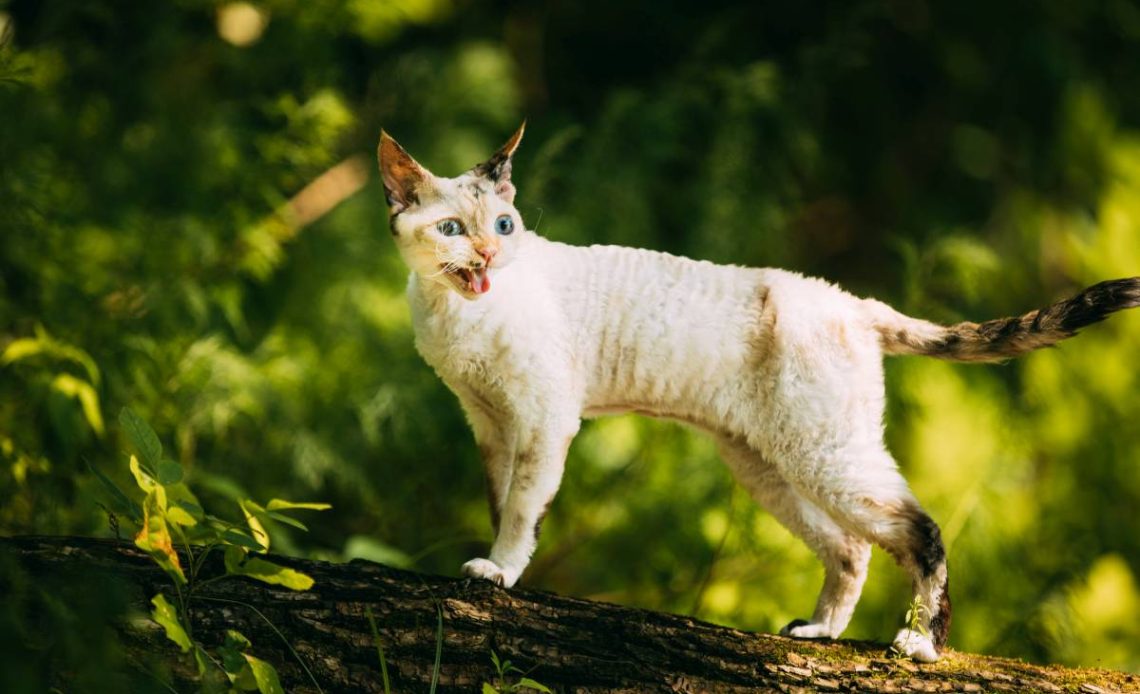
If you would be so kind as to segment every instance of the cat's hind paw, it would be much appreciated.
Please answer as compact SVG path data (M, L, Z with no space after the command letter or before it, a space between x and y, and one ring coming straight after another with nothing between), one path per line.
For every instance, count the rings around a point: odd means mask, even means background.
M461 570L464 575L475 578L488 580L502 587L511 587L517 580L517 576L512 576L504 569L489 559L477 558L464 563Z
M793 620L793 621L780 630L779 635L802 639L834 638L829 625L821 623L808 622L801 619Z
M940 656L931 638L919 631L905 628L899 631L892 644L892 650L919 662L930 663L937 662Z

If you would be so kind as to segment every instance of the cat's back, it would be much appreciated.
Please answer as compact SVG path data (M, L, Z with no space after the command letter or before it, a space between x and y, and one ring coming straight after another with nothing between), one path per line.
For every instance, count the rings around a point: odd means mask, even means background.
M542 255L550 283L559 295L573 303L601 303L609 305L621 305L654 314L665 313L677 319L689 309L699 310L702 303L708 301L734 301L750 287L762 287L764 270L731 265L722 265L651 250L611 245L576 246L540 239L543 246Z

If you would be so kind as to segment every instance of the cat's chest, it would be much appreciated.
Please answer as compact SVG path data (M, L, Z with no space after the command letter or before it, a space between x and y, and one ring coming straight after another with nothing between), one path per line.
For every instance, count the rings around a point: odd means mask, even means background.
M518 297L507 301L505 296L487 297L475 303L462 300L426 301L413 291L408 294L411 305L416 347L425 360L448 384L461 383L475 387L485 384L506 385L529 378L528 374L541 366L546 354L562 332L553 318L555 314L540 296Z

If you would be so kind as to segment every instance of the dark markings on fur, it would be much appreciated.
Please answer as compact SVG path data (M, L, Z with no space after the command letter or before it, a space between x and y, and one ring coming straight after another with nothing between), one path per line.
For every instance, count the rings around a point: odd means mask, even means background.
M943 583L941 595L937 609L932 615L930 627L931 637L936 647L940 650L945 646L948 640L951 622L952 609L947 578Z
M487 178L496 183L503 179L509 179L512 167L511 157L503 151L498 151L491 158L484 162L475 166L472 171L476 174Z
M930 577L945 563L946 557L939 527L929 515L916 505L906 505L901 514L909 526L909 533L910 545L909 550L910 558L918 568L924 578Z
M1001 318L979 323L963 322L946 328L942 336L926 343L913 345L917 353L954 360L983 361L1011 358L1032 350L1049 346L1077 334L1080 329L1104 320L1111 314L1124 309L1140 307L1140 276L1103 282L1088 288L1073 297L1016 317ZM903 344L913 344L911 336L907 334L898 341Z
M911 561L919 570L923 578L929 578L937 573L946 564L946 554L939 527L933 519L917 505L908 504L900 514L909 527L909 557L901 557L895 552L891 553L904 562ZM940 649L946 644L949 634L952 610L947 577L944 579L938 605L926 607L931 611L930 635L936 647Z
M794 619L784 627L784 628L780 630L779 634L790 634L791 630L798 627L810 625L808 621L803 619Z
M398 197L395 192L386 185L384 185L385 199L391 211L391 217L394 218L409 207L415 205L419 204L418 194L414 190L417 181L413 179L407 179L401 183L404 187L403 198Z
M390 215L389 221L389 225L390 231L393 236L398 236L398 232L396 228L396 220L400 213L401 212L397 212Z
M542 524L549 510L552 501L548 501L540 512L536 521L533 532L536 545L538 541Z
M847 557L843 557L840 561L840 572L847 575L851 575L855 573L855 566L853 562Z

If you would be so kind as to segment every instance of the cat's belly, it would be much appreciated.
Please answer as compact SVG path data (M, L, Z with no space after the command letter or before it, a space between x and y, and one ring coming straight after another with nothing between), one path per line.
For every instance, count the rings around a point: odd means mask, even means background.
M724 407L712 404L703 406L698 402L672 403L633 401L623 401L619 399L600 403L588 403L582 412L582 417L588 419L614 415L635 414L678 422L717 435L733 437L744 435L747 424L743 422L737 422L735 416L738 412L726 412ZM747 409L754 410L758 403L758 399L753 401Z

